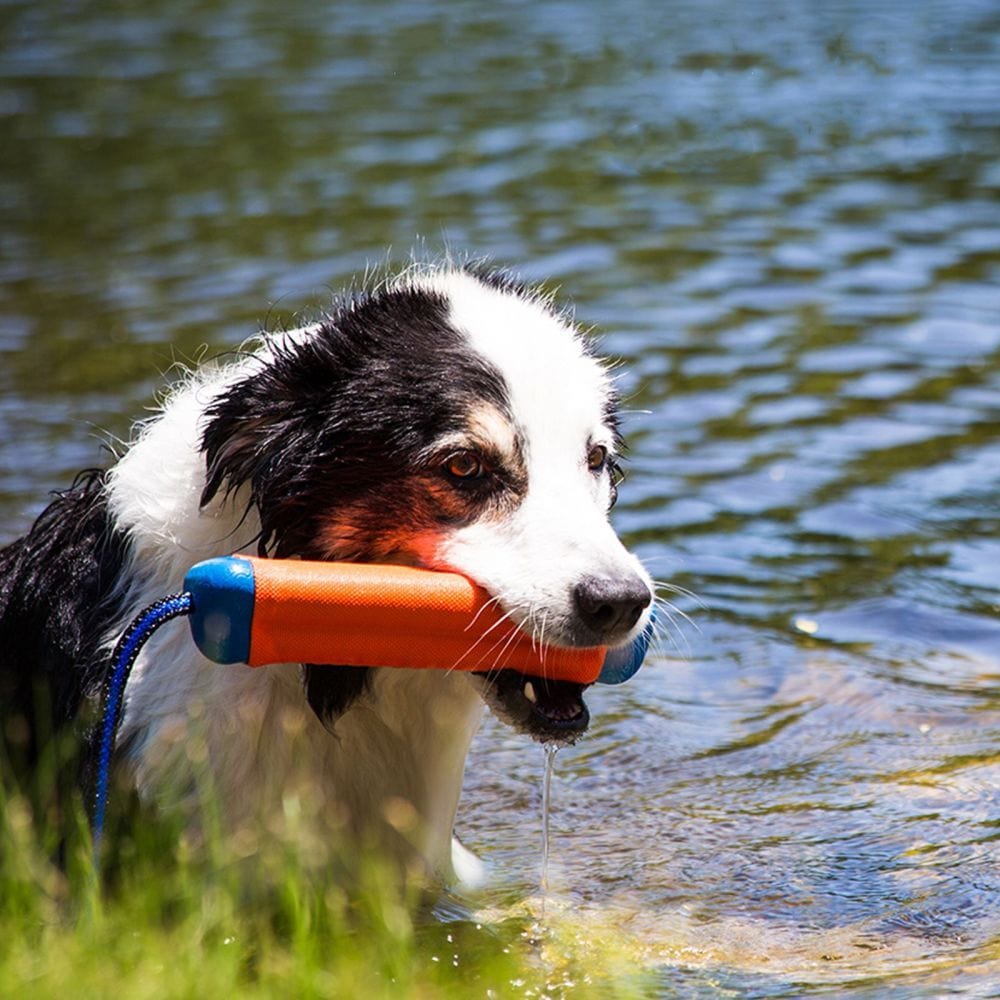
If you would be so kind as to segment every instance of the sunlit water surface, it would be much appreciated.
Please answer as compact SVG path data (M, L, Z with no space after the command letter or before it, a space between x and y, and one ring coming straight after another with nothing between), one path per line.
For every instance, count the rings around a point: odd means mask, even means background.
M126 434L170 366L307 313L372 261L405 258L416 243L489 254L563 290L621 359L632 455L616 523L658 577L699 596L670 595L679 613L650 662L629 685L591 691L592 733L558 756L552 788L548 913L562 908L651 967L664 994L793 996L827 989L856 996L989 995L1000 988L1000 149L1000 11L994 3L534 3L368 2L38 3L9 0L0 5L0 532L11 538L77 467L101 463L100 441ZM459 832L495 868L502 887L483 906L530 905L540 885L542 750L488 720L470 758Z

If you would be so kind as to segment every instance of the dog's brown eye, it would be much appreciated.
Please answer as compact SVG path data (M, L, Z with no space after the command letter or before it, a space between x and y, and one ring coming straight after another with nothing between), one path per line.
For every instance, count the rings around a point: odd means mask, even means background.
M587 460L588 467L591 471L598 472L603 471L607 463L608 457L608 451L606 447L602 445L594 445L588 453Z
M453 454L446 460L444 468L451 477L458 479L467 480L481 478L485 472L485 467L482 459L475 451L463 450Z

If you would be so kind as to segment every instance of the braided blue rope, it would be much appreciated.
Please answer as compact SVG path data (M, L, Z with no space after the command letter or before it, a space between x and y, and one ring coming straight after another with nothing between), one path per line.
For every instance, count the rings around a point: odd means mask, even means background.
M99 868L101 845L103 838L111 760L120 719L126 683L142 647L157 629L170 620L192 613L194 600L189 592L163 598L147 608L136 617L119 640L112 655L113 669L105 685L102 698L104 706L101 728L101 736L96 766L92 829L95 867Z

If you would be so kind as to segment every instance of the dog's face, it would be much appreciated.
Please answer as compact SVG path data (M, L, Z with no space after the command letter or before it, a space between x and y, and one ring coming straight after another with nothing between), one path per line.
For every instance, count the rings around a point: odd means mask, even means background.
M248 482L263 525L261 548L275 555L340 560L399 562L462 573L492 593L512 625L480 640L482 674L472 679L501 718L540 739L572 739L589 722L580 685L524 676L505 668L507 641L518 626L543 643L568 646L619 645L630 641L644 627L653 592L648 575L617 539L607 518L616 493L618 439L614 392L604 367L587 352L577 331L545 301L495 273L449 270L420 273L346 307L306 333L274 340L250 374L227 389L209 408L203 437L209 472L203 501ZM321 714L336 715L364 688L365 671L306 670L309 699Z

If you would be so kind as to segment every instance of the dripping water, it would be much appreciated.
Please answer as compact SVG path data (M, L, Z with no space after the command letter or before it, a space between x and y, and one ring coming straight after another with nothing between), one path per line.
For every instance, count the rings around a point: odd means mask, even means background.
M549 888L549 877L550 827L551 784L554 767L555 758L558 751L558 745L553 743L544 744L545 760L542 796L542 831L540 888L542 896L543 911Z

